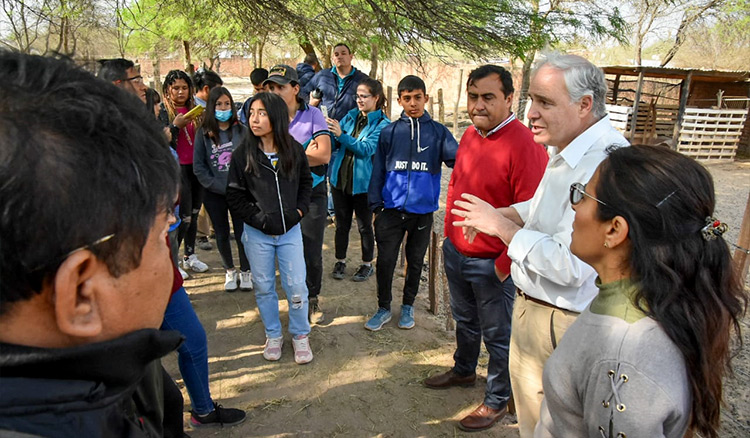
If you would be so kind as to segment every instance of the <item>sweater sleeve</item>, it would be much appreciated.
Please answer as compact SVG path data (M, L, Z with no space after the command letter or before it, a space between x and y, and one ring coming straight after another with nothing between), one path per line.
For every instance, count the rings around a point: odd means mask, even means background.
M246 150L245 146L241 144L233 153L231 158L226 191L226 201L229 208L232 213L238 215L245 224L254 224L253 217L261 211L256 204L256 200L247 186L247 182L244 173L244 169L247 163L245 158Z
M216 193L218 188L214 187L215 182L211 168L208 162L207 163L208 155L206 149L206 137L202 128L199 129L195 136L193 158L193 171L196 177L202 186Z
M300 153L298 157L300 161L299 187L297 197L297 207L301 212L304 217L308 212L311 199L312 189L312 177L307 157L301 145L298 145Z
M601 361L593 368L588 380L583 412L585 427L588 432L587 436L600 436L600 428L604 429L606 436L649 437L658 438L667 437L674 438L683 436L689 419L689 389L686 385L681 388L675 388L669 385L670 377L648 373L638 368L636 364L623 362ZM661 373L668 374L675 370L667 367Z
M450 131L445 126L441 125L445 131L445 135L441 149L441 159L449 168L453 168L458 147L458 143Z
M381 130L381 135L378 141L378 145L373 156L373 168L368 190L368 196L370 209L373 211L379 207L383 207L384 203L382 195L382 191L385 183L386 175L386 167L387 151L390 147Z

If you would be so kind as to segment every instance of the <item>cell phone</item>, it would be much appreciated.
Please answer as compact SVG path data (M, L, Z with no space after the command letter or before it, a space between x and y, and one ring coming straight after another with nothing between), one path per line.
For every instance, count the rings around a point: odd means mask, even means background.
M186 113L184 117L188 118L191 117L197 117L201 115L205 109L204 107L200 105L196 105L196 106Z
M320 108L321 111L324 117L324 118L328 118L328 110L327 106L323 105L321 105Z

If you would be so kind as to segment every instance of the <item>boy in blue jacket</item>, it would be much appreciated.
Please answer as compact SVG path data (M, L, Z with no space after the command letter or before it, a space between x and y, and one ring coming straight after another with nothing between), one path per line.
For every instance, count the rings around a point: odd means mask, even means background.
M413 305L418 289L425 254L429 243L433 220L433 212L438 209L441 180L441 163L453 168L458 144L446 126L432 120L424 108L429 98L423 79L409 74L398 83L398 103L404 108L401 117L382 130L377 150L373 158L373 170L368 193L370 205L375 214L375 235L378 251L376 270L378 298L378 309L374 316L365 324L365 328L372 331L380 330L391 318L390 304L392 299L391 291L395 266L402 240L407 232L405 251L407 262L407 270L403 293L403 298L398 328L411 329L415 326Z

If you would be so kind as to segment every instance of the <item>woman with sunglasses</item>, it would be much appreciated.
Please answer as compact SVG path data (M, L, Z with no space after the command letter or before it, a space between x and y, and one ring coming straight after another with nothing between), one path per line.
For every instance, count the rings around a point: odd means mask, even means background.
M722 235L727 226L714 218L715 197L711 175L698 163L669 149L651 146L635 146L614 150L601 165L587 184L572 184L569 198L576 213L573 225L571 252L597 270L599 294L571 326L545 365L543 380L545 397L535 437L682 437L688 429L706 437L718 437L723 378L730 368L730 340L733 331L739 336L739 322L747 303L742 286L732 269L730 253Z
M714 218L715 198L712 177L700 164L672 150L660 147L638 145L614 150L600 165L588 184L574 183L570 189L570 201L575 211L570 251L596 270L599 293L566 332L545 365L543 375L544 399L534 437L683 437L688 430L710 438L718 437L723 379L730 369L730 340L733 333L740 337L740 322L748 300L732 266L728 247L722 237L727 226ZM478 225L468 233L490 231L491 205L469 198L462 205L473 219L467 225Z
M332 274L335 279L345 278L346 258L353 212L355 213L362 246L362 263L351 280L360 282L367 280L373 273L372 261L374 257L374 234L372 222L372 212L369 207L367 191L372 173L372 158L376 151L381 131L390 121L383 112L386 99L381 82L368 78L361 81L357 88L356 101L358 107L348 112L341 122L331 118L326 119L330 131L335 139L335 148L339 151L332 162L330 180L336 220L335 245L336 262Z

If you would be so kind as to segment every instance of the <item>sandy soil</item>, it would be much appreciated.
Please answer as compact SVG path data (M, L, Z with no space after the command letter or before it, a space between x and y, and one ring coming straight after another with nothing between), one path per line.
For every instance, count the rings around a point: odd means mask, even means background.
M321 301L329 323L313 327L310 337L315 359L311 364L300 366L294 363L290 338L286 337L282 359L278 362L266 362L262 356L264 333L253 293L223 292L223 271L216 251L199 251L199 257L213 268L207 273L194 275L185 285L208 335L210 384L214 400L228 407L239 407L249 412L245 424L226 429L188 430L192 437L226 436L233 437L430 437L472 436L477 437L518 437L513 417L506 417L502 423L487 431L470 434L460 431L455 424L483 400L484 380L480 380L475 387L435 391L424 388L419 382L433 373L446 370L451 366L455 340L453 332L444 331L445 320L430 314L427 309L426 271L416 305L416 328L402 331L395 326L404 278L398 274L394 286L395 319L381 331L374 333L365 330L362 325L376 309L375 278L363 283L331 279L330 274L333 264L333 226L325 230L323 291ZM723 437L748 437L750 433L750 317L743 322L745 347L735 359L735 376L726 383L727 406L723 411ZM750 187L750 162L708 167L716 178L719 217L733 226L729 239L735 242ZM360 256L358 234L352 230L347 274L353 274ZM164 364L183 389L187 411L191 408L176 364L176 353L165 358ZM487 354L483 351L478 372L480 376L486 375ZM282 320L286 328L286 301L280 292Z

